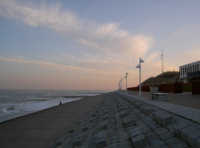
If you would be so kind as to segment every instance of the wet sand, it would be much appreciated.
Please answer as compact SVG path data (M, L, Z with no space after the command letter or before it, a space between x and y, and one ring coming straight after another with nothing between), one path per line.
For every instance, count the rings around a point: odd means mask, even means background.
M87 113L95 109L95 108L103 99L102 95L98 95L100 96L86 97L81 100L64 104L60 106L58 106L29 115L8 121L0 124L0 147L5 148L15 148L13 147L20 148L50 148L58 137L62 136L66 131L65 129L69 129L76 125L77 121L83 120L87 115Z

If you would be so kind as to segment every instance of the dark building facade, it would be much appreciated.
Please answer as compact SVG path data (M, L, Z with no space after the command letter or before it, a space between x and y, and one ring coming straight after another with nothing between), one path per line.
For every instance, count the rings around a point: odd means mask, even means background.
M179 67L180 77L180 79L184 82L186 82L193 79L199 79L200 77L200 61L197 61L195 62L183 65Z

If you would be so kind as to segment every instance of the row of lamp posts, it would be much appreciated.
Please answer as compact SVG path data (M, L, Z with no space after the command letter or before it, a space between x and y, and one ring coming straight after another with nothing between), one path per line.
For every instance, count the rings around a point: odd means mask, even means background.
M126 82L126 91L127 89L127 83L128 73L126 72L124 77L121 78L119 82L119 90L122 90L123 85L122 87L123 84L123 81L125 78Z
M141 72L142 68L142 63L144 63L144 60L141 58L139 58L139 64L135 67L139 69L139 96L141 96L141 91L142 87L141 84L141 80L142 70ZM120 79L119 84L119 90L122 90L123 79L125 78L126 82L126 91L127 89L127 83L128 73L126 72L125 76Z

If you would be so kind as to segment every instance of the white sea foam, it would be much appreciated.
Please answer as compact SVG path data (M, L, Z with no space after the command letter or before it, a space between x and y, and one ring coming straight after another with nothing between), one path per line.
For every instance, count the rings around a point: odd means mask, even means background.
M78 97L80 98L60 98L52 99L45 101L31 101L19 103L9 103L1 104L0 107L0 122L1 122L12 119L18 117L26 115L32 113L40 111L60 104L61 101L62 103L62 104L74 101L80 100L82 98Z
M60 104L60 102L65 103L66 103L79 100L84 96L94 96L105 92L101 91L73 91L67 90L69 91L63 90L0 90L0 122L2 122L8 120L25 115L39 111L55 106Z

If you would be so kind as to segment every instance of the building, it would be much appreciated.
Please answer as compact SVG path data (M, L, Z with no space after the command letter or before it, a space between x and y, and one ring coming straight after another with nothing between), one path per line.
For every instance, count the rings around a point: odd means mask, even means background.
M180 77L180 79L184 81L184 82L188 82L186 81L197 78L200 78L200 61L196 61L198 62L195 62L183 65L179 67Z

